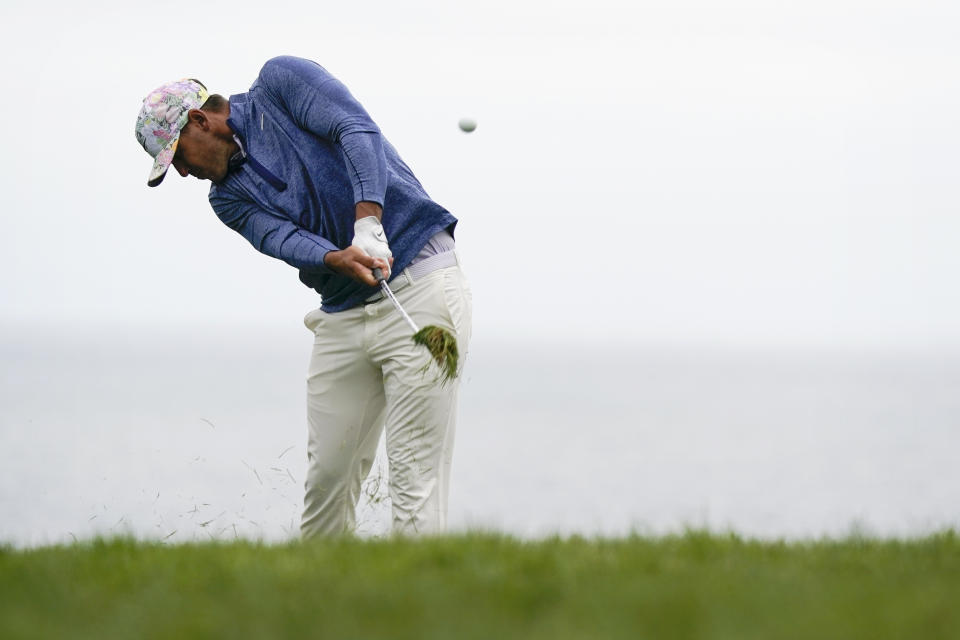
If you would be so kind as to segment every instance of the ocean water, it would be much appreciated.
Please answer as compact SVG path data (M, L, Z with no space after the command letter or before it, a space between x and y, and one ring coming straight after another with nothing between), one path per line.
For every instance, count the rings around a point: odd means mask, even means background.
M475 339L463 378L449 512L451 530L491 529L528 537L554 534L619 535L633 531L654 534L701 526L767 538L803 538L861 533L891 536L917 535L960 524L960 355L925 352L625 348L505 344ZM63 330L55 332L6 332L0 343L0 542L29 546L120 533L176 541L239 537L281 540L297 536L305 465L304 379L310 342L306 331L199 334L157 330L136 335ZM359 511L360 535L375 536L388 532L389 502L384 493L387 468L381 452Z

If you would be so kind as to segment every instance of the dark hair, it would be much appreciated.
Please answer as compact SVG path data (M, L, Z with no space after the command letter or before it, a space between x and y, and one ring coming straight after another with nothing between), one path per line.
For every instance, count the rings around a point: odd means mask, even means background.
M201 110L222 113L228 108L229 102L226 98L218 94L211 94L205 102L201 106Z

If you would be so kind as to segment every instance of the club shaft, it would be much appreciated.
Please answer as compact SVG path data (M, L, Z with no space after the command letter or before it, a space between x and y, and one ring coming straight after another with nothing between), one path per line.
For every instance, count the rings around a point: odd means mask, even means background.
M419 332L419 328L406 312L401 305L390 288L385 279L380 281L380 285L384 293L391 301L396 308L415 333Z

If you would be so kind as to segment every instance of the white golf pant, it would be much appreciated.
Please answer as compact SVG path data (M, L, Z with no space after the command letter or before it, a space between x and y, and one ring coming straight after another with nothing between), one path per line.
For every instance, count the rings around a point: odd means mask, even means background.
M308 437L308 465L301 533L304 538L353 532L356 525L355 509L361 494L361 484L372 467L381 433L385 430L393 532L407 534L435 533L445 531L449 478L454 437L459 377L442 385L439 370L425 347L412 343L412 330L387 298L332 314L317 309L307 314L303 323L316 334L307 379ZM436 325L449 331L457 338L461 371L466 358L471 331L472 300L468 284L458 265L436 270L415 281L407 269L391 283L401 304L418 326Z

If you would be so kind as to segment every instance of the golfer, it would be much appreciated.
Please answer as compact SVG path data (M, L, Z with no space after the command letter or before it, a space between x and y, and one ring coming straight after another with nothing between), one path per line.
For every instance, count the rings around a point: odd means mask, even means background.
M431 198L361 105L337 79L313 61L283 56L267 61L249 91L223 98L191 78L159 86L145 98L136 125L136 139L154 159L147 185L158 186L171 165L182 175L211 181L208 199L217 217L261 252L298 268L300 281L320 294L319 307L305 315L304 324L315 335L307 379L308 463L301 531L303 537L352 533L362 482L371 468L381 433L385 432L393 531L404 534L438 533L445 529L459 379L443 384L427 349L413 343L410 327L377 287L373 269L382 269L401 304L419 326L434 325L449 331L457 340L463 365L471 332L472 298L454 247L455 217Z

